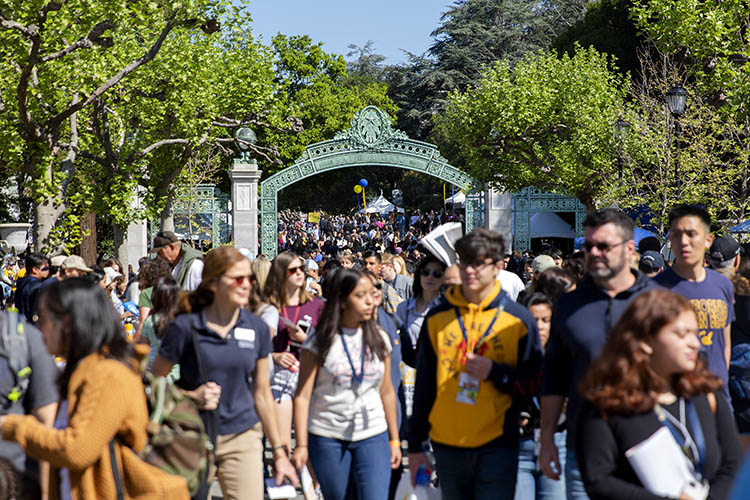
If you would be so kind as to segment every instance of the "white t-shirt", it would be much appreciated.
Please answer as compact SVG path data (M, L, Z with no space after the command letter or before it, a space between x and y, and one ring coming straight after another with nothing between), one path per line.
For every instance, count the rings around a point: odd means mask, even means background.
M201 282L204 265L203 261L199 259L194 259L188 271L183 289L187 291L193 291L197 289ZM180 259L177 265L172 269L172 275L176 280L182 265L183 265L184 259Z
M308 424L308 432L320 436L349 441L358 441L372 437L387 430L384 407L379 393L384 375L384 363L375 356L370 357L368 352L365 357L364 374L361 384L357 384L352 375L352 368L347 358L342 342L343 337L357 374L361 371L362 340L363 334L361 328L354 330L342 328L342 335L336 335L332 342L324 364L319 366L311 399ZM315 344L315 332L312 332L301 347L317 354L317 348ZM379 329L389 353L391 349L391 343L387 334Z
M517 274L504 270L500 270L497 277L501 284L501 289L506 292L513 301L516 301L518 295L526 288L523 282Z

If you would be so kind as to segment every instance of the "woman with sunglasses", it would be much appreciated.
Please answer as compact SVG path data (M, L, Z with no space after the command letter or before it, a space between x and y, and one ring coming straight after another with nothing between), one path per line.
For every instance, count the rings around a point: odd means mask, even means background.
M263 292L264 301L279 310L279 321L273 341L273 375L271 387L276 406L276 412L281 440L287 447L291 447L291 435L293 412L292 399L296 390L299 376L299 348L306 340L309 329L316 326L324 305L322 301L306 291L306 281L304 261L297 255L291 252L282 252L274 258Z
M355 480L358 500L387 500L392 467L397 468L401 462L401 444L398 434L396 398L390 376L391 339L376 323L372 280L361 271L341 268L332 275L330 285L326 290L326 305L316 330L306 341L302 349L300 383L294 400L297 447L294 453L294 464L299 468L310 462L326 500L342 500L352 497L346 493L350 476Z
M176 362L180 364L180 377L177 383L197 404L210 435L215 436L215 464L224 498L263 499L263 429L272 446L277 483L286 477L297 483L296 474L288 459L288 451L279 436L268 375L271 340L268 329L262 320L247 310L252 279L250 261L234 247L221 247L206 253L201 284L196 290L181 296L176 318L166 329L158 354L150 371L165 377Z

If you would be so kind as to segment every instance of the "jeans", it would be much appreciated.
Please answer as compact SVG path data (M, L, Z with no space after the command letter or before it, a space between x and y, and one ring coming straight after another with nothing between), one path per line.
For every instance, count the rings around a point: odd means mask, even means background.
M385 432L370 438L353 442L318 436L310 433L308 441L310 463L319 482L325 500L345 500L347 490L348 480L351 475L356 483L359 500L387 500L391 473L390 462L390 451L387 432Z
M537 499L554 500L566 500L565 478L562 473L560 479L556 481L547 477L541 472L535 452L534 439L523 439L520 444L518 470L514 500L533 500ZM565 449L566 431L562 431L554 434L555 442L559 450ZM565 470L565 454L560 456L561 468Z
M567 448L566 451L565 468L564 466L567 497L570 500L588 500L588 496L585 490L582 480L580 470L577 464L575 450L571 448Z
M510 499L514 497L518 459L518 444L500 443L496 440L478 448L461 448L432 443L443 500L471 500Z

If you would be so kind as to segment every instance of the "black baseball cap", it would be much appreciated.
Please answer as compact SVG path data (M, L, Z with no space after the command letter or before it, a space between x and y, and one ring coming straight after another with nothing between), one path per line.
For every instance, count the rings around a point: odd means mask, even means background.
M152 248L152 253L172 243L179 242L177 235L171 231L161 231L154 237Z
M741 253L741 248L738 242L730 235L726 235L719 238L716 238L712 244L709 251L710 257L714 262L725 262L733 259Z

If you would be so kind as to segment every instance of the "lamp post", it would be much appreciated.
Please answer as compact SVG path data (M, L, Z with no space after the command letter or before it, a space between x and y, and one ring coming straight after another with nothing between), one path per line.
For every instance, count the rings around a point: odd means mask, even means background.
M620 116L614 123L614 137L618 144L618 160L619 180L622 181L622 154L623 144L631 126L629 122L625 120Z
M675 86L668 91L666 95L666 101L669 111L675 119L675 125L674 129L676 154L675 159L675 181L677 188L677 195L680 196L681 192L681 185L679 173L679 164L680 136L681 132L680 121L681 116L685 113L688 93L683 87Z

